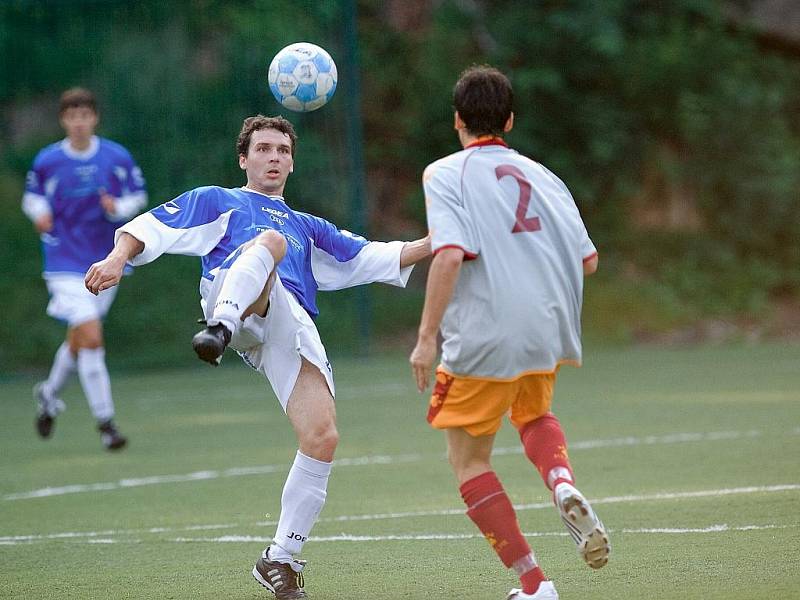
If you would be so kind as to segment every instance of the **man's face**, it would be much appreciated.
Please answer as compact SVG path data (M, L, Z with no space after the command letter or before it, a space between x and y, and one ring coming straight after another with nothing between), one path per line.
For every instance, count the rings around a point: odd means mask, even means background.
M240 167L247 172L247 186L259 192L274 195L282 195L286 181L293 168L293 161L290 136L275 129L263 129L252 133L248 154L239 156Z
M60 122L68 137L72 140L84 141L88 139L93 135L99 119L97 113L89 107L78 106L80 107L69 107L60 115Z

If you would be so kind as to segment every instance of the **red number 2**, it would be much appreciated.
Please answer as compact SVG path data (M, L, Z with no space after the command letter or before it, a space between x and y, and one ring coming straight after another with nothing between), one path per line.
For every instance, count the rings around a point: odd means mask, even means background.
M516 211L516 219L515 224L511 231L512 233L529 232L533 232L541 230L541 224L538 216L526 217L530 203L532 188L531 184L525 177L521 170L516 165L498 165L495 170L496 177L498 181L507 176L513 177L516 181L519 187L519 201Z

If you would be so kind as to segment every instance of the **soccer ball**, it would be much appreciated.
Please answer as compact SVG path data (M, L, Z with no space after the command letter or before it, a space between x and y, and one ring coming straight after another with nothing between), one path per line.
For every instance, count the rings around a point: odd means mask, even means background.
M269 67L268 76L269 87L276 100L287 109L298 112L310 112L322 107L333 97L337 83L337 69L332 57L322 48L309 42L298 42L285 47L276 54Z

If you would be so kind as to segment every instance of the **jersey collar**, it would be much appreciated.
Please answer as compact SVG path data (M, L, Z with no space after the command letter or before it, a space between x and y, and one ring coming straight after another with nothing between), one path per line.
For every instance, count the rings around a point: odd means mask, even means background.
M286 202L282 196L266 194L253 189L246 186L241 186L240 190L241 189L244 191L255 193L272 199L280 201L284 203Z
M502 138L493 136L488 136L479 138L470 143L465 146L465 149L470 148L493 145L499 145L508 148L508 145Z
M72 159L83 160L87 160L93 157L97 153L99 146L99 140L97 136L92 136L88 148L82 151L79 151L73 148L70 143L68 137L61 141L61 148L65 155Z

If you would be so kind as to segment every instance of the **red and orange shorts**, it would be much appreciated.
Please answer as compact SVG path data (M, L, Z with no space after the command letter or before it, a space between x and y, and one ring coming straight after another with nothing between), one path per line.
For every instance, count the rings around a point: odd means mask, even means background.
M512 380L488 379L456 375L446 372L440 365L436 371L436 381L431 398L427 419L431 426L437 429L462 428L473 436L489 435L498 432L504 415L509 414L510 421L518 429L549 412L551 406L557 371L546 373L530 373Z

